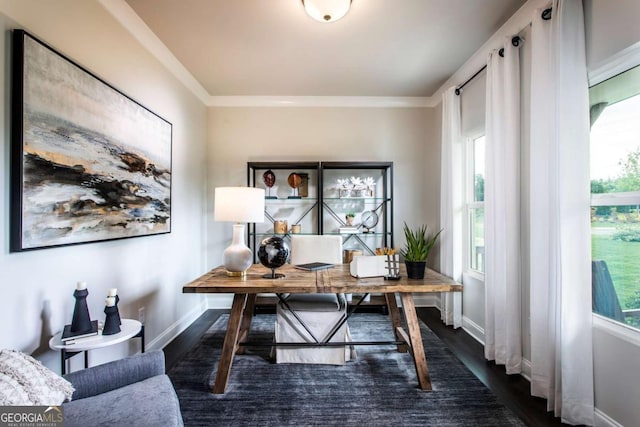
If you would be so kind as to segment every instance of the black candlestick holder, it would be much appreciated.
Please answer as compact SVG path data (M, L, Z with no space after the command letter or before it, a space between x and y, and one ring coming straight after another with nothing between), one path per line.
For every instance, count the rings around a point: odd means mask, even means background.
M88 293L88 289L74 290L75 303L71 326L70 330L73 333L83 333L92 331L92 326L86 300Z
M118 322L118 326L122 324L118 306L119 300L120 300L119 295L116 294L115 299L116 314Z
M103 328L102 335L111 335L119 333L121 331L120 326L120 320L117 307L115 306L105 306L104 312L106 315L105 323Z

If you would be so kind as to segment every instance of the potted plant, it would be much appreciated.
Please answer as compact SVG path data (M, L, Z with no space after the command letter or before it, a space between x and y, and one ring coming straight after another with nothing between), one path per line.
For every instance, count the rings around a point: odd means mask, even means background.
M401 255L404 257L408 276L411 279L423 279L426 266L426 261L442 230L433 235L428 235L428 228L425 224L414 230L410 229L405 222L403 228L407 245L401 251Z
M345 222L347 226L353 226L353 221L355 217L355 213L353 212L347 212L345 216Z

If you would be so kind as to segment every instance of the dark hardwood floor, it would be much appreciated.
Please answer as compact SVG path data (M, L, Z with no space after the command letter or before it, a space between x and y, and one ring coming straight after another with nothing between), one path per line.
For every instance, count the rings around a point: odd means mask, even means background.
M520 375L507 375L503 366L499 366L492 362L485 360L483 346L470 335L463 330L445 326L440 319L440 311L432 307L427 308L421 307L416 310L420 319L439 337L458 359L496 395L502 403L510 409L525 423L529 426L567 426L551 414L546 411L546 400L530 396L530 382Z
M471 372L475 375L498 397L500 401L517 415L527 426L566 426L546 411L546 400L530 396L529 387L529 382L520 375L507 375L504 368L484 359L484 351L482 345L460 328L456 330L443 324L440 319L440 312L435 308L422 308L417 308L418 317L439 337L458 359L462 361ZM167 370L174 366L199 340L204 333L218 318L221 314L228 313L230 310L207 310L196 321L164 348ZM260 313L270 312L262 308Z
M192 349L199 341L203 335L218 318L222 314L229 313L229 310L218 310L210 309L206 311L183 332L169 343L163 350L165 354L165 365L167 372Z

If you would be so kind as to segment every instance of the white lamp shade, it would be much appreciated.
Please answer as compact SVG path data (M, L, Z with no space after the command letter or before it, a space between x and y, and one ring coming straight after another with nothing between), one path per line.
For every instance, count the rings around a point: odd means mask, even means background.
M264 189L248 187L219 187L215 189L215 196L214 219L221 222L252 223L260 223L264 222L265 197L265 193Z
M342 18L348 13L351 5L351 0L301 0L307 13L316 20L322 22L333 22Z

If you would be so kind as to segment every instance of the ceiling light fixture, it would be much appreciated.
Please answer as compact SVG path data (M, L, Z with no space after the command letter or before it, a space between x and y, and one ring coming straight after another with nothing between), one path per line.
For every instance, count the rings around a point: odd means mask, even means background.
M307 14L319 22L333 22L339 20L347 14L351 5L351 0L301 0Z

